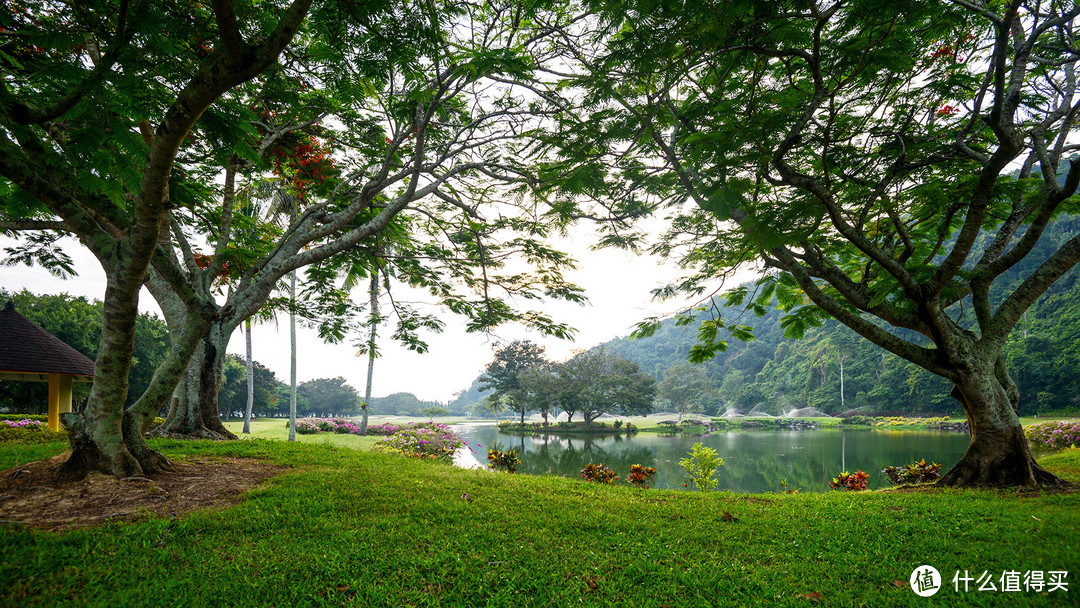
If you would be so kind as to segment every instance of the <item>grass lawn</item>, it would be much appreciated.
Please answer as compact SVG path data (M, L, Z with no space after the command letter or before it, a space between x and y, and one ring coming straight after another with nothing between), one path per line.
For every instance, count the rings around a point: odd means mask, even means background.
M562 478L498 474L314 443L247 440L234 442L152 440L152 445L172 458L219 456L256 457L291 468L252 492L238 506L186 516L54 533L0 523L0 606L570 606L1019 606L1074 606L1080 590L1080 493L1035 495L1013 491L935 491L770 495L703 494L597 486ZM999 576L1005 571L1068 570L1069 592L954 592L951 577L956 571ZM914 567L933 564L946 580L941 591L931 599L918 597L905 585ZM1080 482L1080 450L1043 458L1046 467Z
M243 426L242 421L224 423L227 429L244 439L270 439L286 441L288 437L288 430L286 426L287 419L270 418L254 420L251 424L251 434L246 436L241 433ZM308 444L316 444L359 449L367 449L382 437L375 436L363 436L323 432L309 435L300 434L296 435L297 442Z

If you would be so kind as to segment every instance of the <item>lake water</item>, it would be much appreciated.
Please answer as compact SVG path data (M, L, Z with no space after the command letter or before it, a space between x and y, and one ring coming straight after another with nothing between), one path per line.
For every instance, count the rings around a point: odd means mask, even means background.
M947 431L872 429L847 430L835 429L761 431L722 431L703 436L668 436L651 433L639 433L633 436L589 437L526 436L500 433L494 425L463 424L453 427L476 452L461 459L463 465L486 466L487 448L518 449L521 462L517 471L534 475L556 475L578 478L582 467L589 463L605 463L625 481L631 464L656 467L655 487L682 489L689 479L679 464L696 441L715 449L725 462L716 476L719 481L718 490L755 493L780 491L782 480L803 492L829 492L828 482L840 472L862 470L870 474L870 488L889 487L888 479L879 471L888 465L902 465L923 459L941 463L943 472L958 462L968 447L969 438L966 433Z

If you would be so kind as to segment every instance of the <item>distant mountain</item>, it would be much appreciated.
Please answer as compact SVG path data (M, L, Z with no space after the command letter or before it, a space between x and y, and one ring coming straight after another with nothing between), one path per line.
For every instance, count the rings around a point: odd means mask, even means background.
M838 322L829 320L822 327L809 329L801 340L785 339L779 323L782 314L773 308L761 318L741 309L721 306L722 316L752 327L756 339L746 343L729 339L729 349L702 365L721 388L722 400L710 414L733 410L745 413L754 410L775 414L811 406L831 414L856 409L872 413L962 413L958 405L948 395L951 386L944 380L877 347ZM1076 375L1080 352L1080 270L1076 267L1057 282L1031 308L1012 333L1004 350L1010 373L1021 392L1021 415L1080 408L1080 376ZM697 325L679 326L669 320L653 337L637 340L621 338L605 343L660 379L667 368L684 360L696 339ZM996 282L992 296L997 302L1013 291L1055 248L1080 231L1080 217L1057 222L1053 232L1045 235L1036 251ZM975 321L970 306L965 306L966 316L959 321L970 326ZM907 339L923 339L912 332L904 332ZM841 358L844 390L841 400Z
M801 340L785 339L780 322L783 313L771 308L763 317L717 302L723 317L753 328L755 341L728 340L728 349L701 365L720 388L720 400L706 407L705 414L716 415L730 411L778 414L811 407L832 415L852 410L880 414L962 414L959 406L949 395L949 382L887 352L835 321L808 330ZM1004 351L1010 372L1021 392L1021 415L1064 410L1080 411L1080 279L1080 268L1072 269L1038 300L1011 334ZM697 339L698 324L679 326L669 320L651 337L638 340L620 338L601 344L633 361L659 381L667 368L684 361ZM999 301L1014 290L1055 248L1080 231L1080 216L1059 221L1031 255L996 282L992 297ZM475 383L453 402L460 407L482 400ZM963 306L962 325L975 323L970 305ZM915 341L923 337L904 331L904 337ZM844 393L841 397L841 368ZM701 312L698 319L709 318Z

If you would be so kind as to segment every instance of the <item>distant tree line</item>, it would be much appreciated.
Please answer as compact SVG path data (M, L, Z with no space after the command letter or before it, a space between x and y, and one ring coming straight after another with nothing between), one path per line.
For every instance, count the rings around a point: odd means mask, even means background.
M496 351L493 360L478 379L477 390L489 392L482 403L493 413L514 412L523 423L526 413L536 412L545 419L564 413L571 422L578 413L587 425L603 414L646 415L652 412L657 385L651 376L641 371L637 364L613 351L600 347L579 353L565 362L554 362L546 360L543 348L528 341L514 341Z

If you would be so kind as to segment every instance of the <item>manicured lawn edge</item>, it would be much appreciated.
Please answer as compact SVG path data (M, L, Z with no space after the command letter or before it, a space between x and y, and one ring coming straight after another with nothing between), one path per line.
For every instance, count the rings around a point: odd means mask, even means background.
M318 444L290 444L275 441L187 442L156 440L151 444L173 458L211 455L262 458L292 469L248 494L244 502L232 508L198 513L173 521L158 519L55 534L0 524L0 605L41 606L367 605L374 606L665 606L808 606L807 594L821 593L823 606L1069 605L1075 592L1052 594L954 593L950 585L930 602L892 583L906 580L916 565L932 564L949 580L955 570L1077 570L1080 565L1080 494L950 490L782 495L703 494L598 486L564 478L497 474ZM1075 450L1042 459L1044 466L1080 481L1080 456Z

